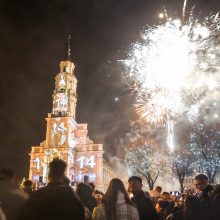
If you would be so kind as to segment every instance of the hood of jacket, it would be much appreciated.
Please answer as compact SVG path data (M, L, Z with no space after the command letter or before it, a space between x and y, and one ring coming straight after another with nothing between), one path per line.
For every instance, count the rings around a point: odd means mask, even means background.
M126 203L124 195L121 191L119 191L117 196L117 200L116 204L125 204Z

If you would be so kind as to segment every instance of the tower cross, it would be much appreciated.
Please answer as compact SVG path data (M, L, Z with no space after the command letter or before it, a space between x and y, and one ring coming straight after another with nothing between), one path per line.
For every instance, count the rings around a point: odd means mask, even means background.
M67 39L68 41L68 48L67 55L69 62L71 59L71 39L72 39L70 35L69 34Z

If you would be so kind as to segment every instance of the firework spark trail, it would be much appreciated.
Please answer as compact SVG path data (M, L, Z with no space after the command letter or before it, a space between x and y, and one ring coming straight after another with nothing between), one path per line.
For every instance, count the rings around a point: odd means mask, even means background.
M151 123L166 123L170 128L169 124L185 114L191 119L196 119L197 115L204 104L201 100L208 100L208 97L212 95L213 91L220 90L220 79L219 75L220 71L220 51L217 40L220 35L220 20L218 14L206 17L202 23L193 18L193 10L190 11L188 20L186 20L186 6L187 0L185 0L182 12L182 18L171 19L167 18L167 12L160 18L165 18L165 22L157 26L149 27L141 33L141 41L134 43L128 55L127 59L123 61L127 69L127 73L126 77L131 83L135 82L136 101L135 105L141 118ZM173 129L168 129L171 134Z
M173 126L173 122L170 120L168 120L167 124L168 130L167 139L167 143L169 147L171 152L175 151L174 150L174 135Z
M185 17L186 11L187 0L184 0L183 8L182 13L182 24L184 24Z

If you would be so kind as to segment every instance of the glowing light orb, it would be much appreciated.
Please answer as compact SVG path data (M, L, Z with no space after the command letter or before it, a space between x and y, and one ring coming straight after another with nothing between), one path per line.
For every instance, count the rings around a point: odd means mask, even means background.
M117 102L119 101L119 97L114 97L114 101Z
M158 17L161 19L165 18L164 17L164 14L163 13L159 13Z

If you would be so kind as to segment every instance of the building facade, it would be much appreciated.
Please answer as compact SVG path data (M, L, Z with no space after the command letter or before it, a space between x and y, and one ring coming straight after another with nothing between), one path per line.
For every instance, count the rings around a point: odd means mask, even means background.
M46 133L46 140L41 143L40 146L32 146L30 154L30 162L29 177L35 184L46 184L48 180L48 164L55 158L59 158L64 160L67 164L66 176L70 179L72 186L80 182L93 182L97 189L104 191L110 179L115 176L114 172L108 164L103 159L103 144L95 144L88 136L87 124L78 124L75 120L77 97L76 89L77 85L77 80L74 74L74 70L75 66L73 62L70 61L68 53L68 60L60 62L60 71L55 78L55 88L52 95L53 103L52 113L49 113L46 119L47 126Z

